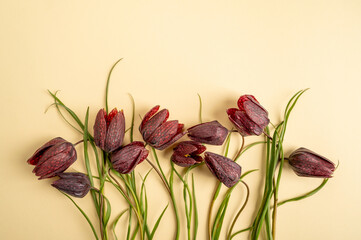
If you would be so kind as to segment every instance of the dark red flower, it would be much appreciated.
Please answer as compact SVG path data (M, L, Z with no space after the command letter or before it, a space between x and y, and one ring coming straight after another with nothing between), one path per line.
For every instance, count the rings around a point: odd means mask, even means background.
M86 174L80 173L76 173L73 172L69 173L61 173L57 174L60 178L52 183L51 185L61 191L75 197L82 198L88 193L91 188L91 185L89 179Z
M96 145L103 150L107 152L112 152L118 148L122 145L125 132L125 120L124 116L123 111L118 111L115 107L108 115L104 109L99 110L98 115L97 113L96 120L94 126L94 140Z
M335 169L335 165L331 161L324 157L312 151L305 148L300 148L295 151L289 156L288 161L294 171L298 176L309 177L315 177L328 178L332 177L332 175Z
M183 124L179 124L177 120L167 121L168 117L169 117L169 113L167 109L162 110L157 113L159 109L159 105L154 107L145 115L139 128L139 130L143 137L144 141L153 147L157 149L162 150L168 147L182 137L185 133L183 130Z
M203 153L206 149L206 147L201 144L197 142L191 141L184 141L180 143L174 149L174 151L172 155L171 160L176 164L183 167L188 167L194 165L203 161L203 159L199 154Z
M209 152L205 152L205 162L210 171L214 174L213 175L217 177L219 181L221 181L225 186L230 187L231 187L239 181L241 174L241 166L240 166L235 162L228 158L214 153Z
M145 149L144 144L143 142L135 141L123 147L119 150L116 151L111 154L111 161L114 169L120 173L125 174L129 173L148 156L149 150Z
M242 95L238 101L238 105L239 109L233 108L228 109L227 112L230 121L234 124L238 131L242 136L257 135L261 135L265 127L269 124L268 113L259 103L252 95Z
M36 165L32 172L36 174L35 175L41 177L38 179L50 178L55 176L59 173L61 173L67 169L70 165L74 163L77 158L76 151L72 143L69 142L59 137L53 139L46 143L35 152L32 157L29 158L27 162L32 165Z
M217 121L213 121L199 124L192 127L188 129L188 137L194 141L201 143L204 143L214 145L222 145L226 138L228 134L228 130L224 127Z

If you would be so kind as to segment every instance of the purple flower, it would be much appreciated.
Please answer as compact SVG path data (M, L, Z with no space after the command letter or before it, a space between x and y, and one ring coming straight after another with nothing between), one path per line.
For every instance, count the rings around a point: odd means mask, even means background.
M182 137L185 133L183 130L183 124L179 124L177 120L167 121L168 117L169 117L169 113L167 109L162 110L157 113L159 109L159 105L154 107L145 115L139 128L139 130L143 137L144 141L153 147L159 150L162 150L168 147Z
M145 149L143 142L135 141L123 147L119 150L116 151L111 154L111 162L115 170L122 174L126 174L129 173L140 163L148 156L149 151Z
M55 176L59 173L64 172L70 165L74 163L77 158L76 151L73 144L59 137L53 139L46 143L35 152L32 157L29 158L27 162L32 165L36 165L32 172L37 176L39 176L39 179L50 178Z
M239 109L233 108L228 109L227 112L230 121L234 124L238 131L242 136L257 135L261 135L265 127L269 124L268 113L259 103L252 95L242 95L238 101L238 105Z
M331 178L333 173L335 169L335 165L331 161L324 157L312 151L305 148L300 148L295 151L289 156L288 161L295 173L299 176L308 177L312 177Z
M104 109L99 110L98 115L97 113L96 120L94 126L94 140L96 145L103 150L107 152L112 152L118 148L122 145L125 132L125 120L124 116L123 111L118 111L115 107L108 115Z
M75 197L82 198L88 193L91 187L91 185L89 179L85 174L81 173L75 173L71 172L73 173L60 173L57 175L61 178L52 183L51 185L61 191Z
M191 141L184 141L180 143L174 149L174 151L172 155L171 160L176 164L183 167L189 167L193 165L197 164L203 161L203 159L199 154L203 153L206 149L206 147L201 144L197 142Z
M203 123L194 126L188 129L188 137L194 141L201 143L209 144L214 145L222 145L226 138L228 134L228 130L224 127L217 121L215 119L215 121Z
M205 152L205 162L210 171L218 178L218 180L228 187L231 187L239 181L241 174L241 166L240 166L235 162L228 158L214 153L209 152Z

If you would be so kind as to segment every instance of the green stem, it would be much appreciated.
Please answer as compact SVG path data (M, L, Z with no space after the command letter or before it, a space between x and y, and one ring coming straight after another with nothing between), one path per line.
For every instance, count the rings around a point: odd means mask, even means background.
M180 235L180 222L178 210L176 203L174 192L173 180L174 170L174 165L172 161L171 162L171 171L169 181L169 187L171 194L172 203L174 211L176 218L176 238L174 239L178 240Z
M117 189L121 191L122 194L125 198L128 203L132 208L134 212L136 215L138 221L140 232L141 239L143 240L143 227L142 220L139 214L138 210L134 205L127 194L126 195L126 191L123 187L118 181L111 173L111 169L108 170L108 174L114 182L115 181L118 186L118 188Z
M211 221L212 213L215 201L217 198L219 194L221 187L221 182L219 182L218 185L216 185L213 196L208 212L208 222L207 220L208 226L208 236L209 240L212 240L212 234Z
M241 208L238 212L233 220L230 228L227 235L227 239L230 240L231 238L231 236L234 226L240 215L246 206L248 202L249 198L249 192L250 194L249 186L243 181L241 181L245 186L247 190L246 200L245 201Z
M172 161L171 164L171 170L170 174L169 183L167 180L160 164L159 159L156 152L154 148L152 146L152 151L155 159L158 166L158 168L148 159L146 159L147 161L157 173L158 174L171 197L173 209L176 217L176 234L175 239L177 240L179 239L180 231L180 223L178 210L176 204L176 202L173 189L173 182L174 166Z
M192 195L187 181L188 177L188 173L187 169L186 172L183 177L179 174L177 170L173 167L174 171L183 184L183 198L184 202L186 219L187 223L187 232L188 240L192 239L191 238L191 224L192 218L193 204ZM188 203L189 201L189 205L188 207Z
M198 227L198 214L197 203L196 199L194 179L194 175L192 173L192 191L193 197L194 213L194 217L193 234L193 240L196 240L197 233Z
M104 223L105 223L105 219L104 202L104 187L106 176L106 168L107 168L106 164L106 160L108 156L108 155L104 150L103 152L103 159L101 169L102 175L101 173L100 180L100 186L99 190L100 196L100 215L101 229L103 230L102 239L107 239L107 229Z
M211 240L212 240L213 235L212 232L211 221L213 208L216 200L219 194L222 184L221 182L218 182L218 185L215 186L215 189L213 195L212 200L209 207L208 214L207 224L208 226L208 239ZM227 157L229 149L231 136L231 132L229 132L225 144L226 142L225 149L225 154L223 154ZM214 227L215 223L215 221L213 225ZM242 144L243 146L243 143Z

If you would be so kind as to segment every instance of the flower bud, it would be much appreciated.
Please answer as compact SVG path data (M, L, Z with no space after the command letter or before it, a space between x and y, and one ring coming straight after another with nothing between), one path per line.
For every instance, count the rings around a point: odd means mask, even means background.
M238 131L242 136L257 135L261 135L265 127L269 124L268 113L259 103L252 95L242 95L238 101L238 105L239 109L233 108L228 109L227 112L230 121L234 124Z
M157 113L159 109L159 105L154 107L145 115L139 128L139 130L143 137L144 141L153 147L159 150L162 150L168 147L182 137L185 133L183 130L183 124L179 124L177 120L167 121L168 117L169 117L169 113L167 109L162 110Z
M35 152L32 157L29 158L27 162L32 165L36 165L32 172L37 176L39 176L39 179L50 178L55 176L59 173L64 172L70 165L74 163L77 158L76 149L75 151L74 145L59 137L53 139L46 143Z
M240 166L235 162L228 158L214 153L209 152L205 152L205 162L210 171L214 174L213 175L217 177L219 181L220 181L226 186L230 188L231 187L239 181L241 174L241 166Z
M305 148L300 148L295 151L289 156L288 161L295 173L299 176L308 177L312 177L331 178L334 170L335 170L335 165L331 161L324 157L312 151Z
M96 145L103 150L107 152L112 152L118 148L122 145L125 132L125 120L124 116L123 111L118 111L115 107L108 115L104 109L99 110L98 115L97 113L96 120L94 126L94 140Z
M194 126L188 129L188 137L194 141L201 143L209 144L214 145L222 145L226 138L228 134L228 130L224 127L217 121L215 119L215 121L203 123Z
M127 174L134 170L133 169L147 157L149 152L144 146L143 142L135 141L123 147L119 150L116 151L111 154L111 162L115 170L122 174Z
M51 185L61 191L75 197L82 198L88 193L91 187L91 185L89 179L85 174L81 173L76 173L73 172L69 173L60 173L57 175L61 178L52 183Z
M189 167L193 165L197 164L203 161L203 159L199 154L203 153L206 149L206 147L201 144L197 142L191 141L184 141L180 143L179 143L175 149L174 147L174 152L172 155L171 160L176 164L183 167Z

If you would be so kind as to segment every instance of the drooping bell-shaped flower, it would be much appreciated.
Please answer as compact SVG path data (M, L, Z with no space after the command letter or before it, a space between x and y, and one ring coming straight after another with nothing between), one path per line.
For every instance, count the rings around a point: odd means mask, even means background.
M91 185L88 176L82 173L79 173L71 172L69 173L61 173L57 174L60 178L52 183L51 185L61 191L75 197L82 198L88 193L91 188Z
M126 174L129 173L148 156L149 151L144 147L144 142L135 141L131 143L112 153L111 156L111 161L113 168L117 171L122 174Z
M104 109L99 110L98 114L97 114L94 126L94 140L96 145L103 150L109 153L117 149L122 145L124 137L125 131L125 120L124 116L123 111L118 111L115 107L108 115Z
M150 110L144 117L139 128L139 130L143 137L144 141L153 147L159 150L162 150L168 147L174 143L184 135L185 135L185 131L183 131L183 124L179 124L177 120L167 121L169 114L168 110L164 109L158 112L159 108L159 104Z
M233 108L227 109L227 113L230 120L234 125L238 131L242 136L261 135L265 127L269 124L268 113L259 103L254 96L250 95L242 95L238 101L238 105L239 109Z
M331 178L333 173L335 169L334 163L322 156L312 151L305 148L300 148L295 151L289 156L288 161L294 171L298 176L309 177Z
M171 160L176 164L183 167L189 167L196 164L200 163L204 160L203 159L199 154L203 153L206 149L206 147L201 144L197 142L191 141L184 141L180 143L174 149L174 151L171 157Z
M230 188L231 187L239 181L241 174L241 166L237 164L237 163L226 157L213 153L209 152L205 152L205 162L210 171L214 174L213 175L217 177L219 181L220 181L225 185Z
M32 172L37 176L39 176L39 179L50 178L55 176L59 173L64 172L70 165L74 163L77 158L76 151L73 144L59 137L53 139L46 143L42 146L29 158L27 162L32 165L36 165Z
M187 130L188 132L188 137L194 141L201 143L209 144L214 145L222 145L224 142L228 134L228 130L224 127L217 121L213 121L199 124L192 127Z

